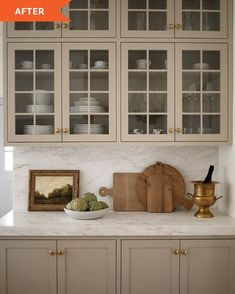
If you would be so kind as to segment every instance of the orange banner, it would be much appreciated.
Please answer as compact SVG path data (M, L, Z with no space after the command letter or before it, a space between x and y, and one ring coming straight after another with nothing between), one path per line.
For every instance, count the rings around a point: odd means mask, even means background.
M61 21L66 22L70 20L67 17L61 13L61 8L70 2L67 0L10 0L8 1L4 0L0 0L0 21L8 22L9 21L23 22L34 21L40 22L55 21Z

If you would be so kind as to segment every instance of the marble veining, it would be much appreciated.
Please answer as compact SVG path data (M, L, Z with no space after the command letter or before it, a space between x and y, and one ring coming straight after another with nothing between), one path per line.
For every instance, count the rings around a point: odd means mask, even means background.
M11 212L0 219L0 238L15 236L19 236L40 237L40 236L79 237L85 236L90 237L97 236L111 236L115 237L120 236L172 237L206 236L226 236L235 237L235 220L218 211L214 211L216 218L208 219L198 219L193 216L194 211L179 211L172 213L159 214L143 212L115 212L111 211L101 219L93 220L75 220L70 218L63 212Z
M187 191L192 191L192 185L188 182L191 180L200 180L206 175L209 165L213 164L215 168L213 179L217 181L218 173L218 147L214 146L187 146L179 147L171 146L167 147L153 146L114 146L86 147L88 146L70 147L14 147L14 210L27 210L28 194L28 177L30 169L80 169L80 194L90 191L98 194L98 191L101 186L112 187L112 176L114 172L141 172L146 167L159 161L172 165L180 171L184 177L187 187ZM112 197L106 197L105 199L112 208Z

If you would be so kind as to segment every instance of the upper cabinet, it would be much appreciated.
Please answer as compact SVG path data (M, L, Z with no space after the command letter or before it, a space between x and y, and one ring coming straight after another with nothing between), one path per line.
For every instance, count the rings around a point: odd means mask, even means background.
M115 0L71 0L67 6L62 9L63 14L67 16L72 21L63 23L57 22L18 22L8 23L8 37L57 37L115 37L116 27L115 29L116 19L116 7Z
M121 25L122 37L165 37L202 38L227 38L227 0L175 0L175 2L170 0L122 0L121 5L122 22Z

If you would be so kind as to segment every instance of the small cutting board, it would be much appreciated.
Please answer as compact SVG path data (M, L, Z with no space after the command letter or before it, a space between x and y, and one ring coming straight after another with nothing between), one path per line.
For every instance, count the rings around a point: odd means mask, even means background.
M113 176L113 188L109 189L105 187L101 187L99 190L99 194L104 197L105 196L112 195L113 197L113 209L116 211L146 211L146 208L137 197L136 188L136 182L140 175L140 173L114 173Z

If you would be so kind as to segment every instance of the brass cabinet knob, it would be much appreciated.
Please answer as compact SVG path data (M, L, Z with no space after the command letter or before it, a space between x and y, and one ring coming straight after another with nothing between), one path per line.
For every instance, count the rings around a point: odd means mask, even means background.
M180 252L180 254L185 255L189 254L187 253L189 252L185 249L181 249Z
M69 24L67 23L63 23L62 27L64 28L62 29L68 29L69 28Z
M168 29L174 29L174 24L168 24Z
M62 250L58 250L57 253L57 255L61 256L64 255L64 251Z
M174 252L175 255L180 255L180 250L179 249L175 249Z
M174 129L173 128L169 128L168 131L168 133L173 134L174 133Z
M51 251L50 249L49 254L52 256L56 255L56 252L52 250Z
M56 128L55 131L56 134L60 134L61 133L61 129L60 128Z
M180 24L176 24L175 27L177 29L182 29L182 25Z
M182 129L180 128L176 128L176 132L178 133L182 133Z
M61 23L55 23L54 26L55 29L60 29L61 27Z
M69 133L69 129L68 128L64 128L63 131L64 135L65 134Z

